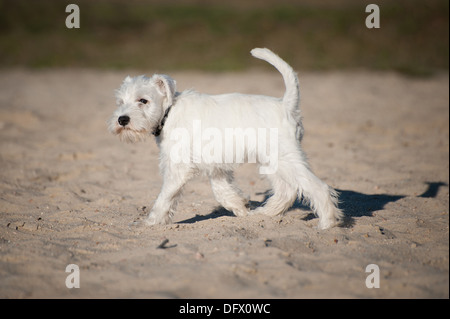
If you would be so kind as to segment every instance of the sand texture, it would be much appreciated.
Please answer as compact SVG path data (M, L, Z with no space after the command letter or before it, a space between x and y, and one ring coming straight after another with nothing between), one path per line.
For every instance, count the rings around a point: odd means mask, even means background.
M136 227L129 224L146 216L159 192L162 181L158 169L158 149L152 138L137 144L124 144L107 131L107 121L115 108L114 91L127 74L136 75L144 72L115 72L83 70L56 70L46 71L2 70L0 78L0 298L317 298L449 298L449 73L426 78L409 78L392 73L358 72L300 73L305 133L303 145L315 174L341 193L341 206L346 215L344 226L321 232L316 227L318 221L307 207L298 202L284 216L274 217L261 216L235 217L215 201L207 178L198 177L186 186L172 225ZM283 81L277 72L248 71L240 73L172 73L180 90L192 88L207 93L239 92L281 96L284 91ZM253 202L261 202L268 196L269 184L252 165L244 165L236 173L237 183ZM367 289L365 268L370 264L377 264L380 270L380 288ZM68 289L65 284L68 264L77 264L80 270L80 288Z

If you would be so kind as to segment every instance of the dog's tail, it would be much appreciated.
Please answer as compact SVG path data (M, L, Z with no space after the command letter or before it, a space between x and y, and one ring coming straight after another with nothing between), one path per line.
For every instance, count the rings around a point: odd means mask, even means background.
M266 48L255 48L250 52L256 58L264 60L271 64L282 74L284 81L286 89L283 99L283 103L288 111L293 115L298 113L299 111L300 94L298 78L296 74L290 65L289 65L277 55L270 50Z

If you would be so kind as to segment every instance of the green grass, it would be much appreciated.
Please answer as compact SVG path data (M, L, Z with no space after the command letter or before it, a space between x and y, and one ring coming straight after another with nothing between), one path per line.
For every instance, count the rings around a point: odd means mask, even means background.
M76 1L81 10L81 29L66 29L65 24L66 15L65 7L68 3L57 0L23 1L0 0L0 68L20 66L33 68L64 67L125 68L151 69L160 71L190 69L213 71L239 70L262 65L250 57L249 52L253 47L269 47L288 61L296 68L306 70L352 69L393 70L412 75L426 75L438 70L448 70L449 52L449 8L447 0L408 0L396 1L380 0L381 29L366 29L365 24L365 7L369 2L358 0L340 0L340 5L318 5L312 0L296 5L275 1L264 1L265 5L251 6L241 6L235 1L218 4L191 4L186 0L180 5L169 5L162 1L122 1L86 0Z

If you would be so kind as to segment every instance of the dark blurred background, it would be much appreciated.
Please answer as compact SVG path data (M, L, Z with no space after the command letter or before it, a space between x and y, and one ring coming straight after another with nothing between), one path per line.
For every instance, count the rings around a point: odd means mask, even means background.
M128 0L68 0L0 0L0 68L19 67L40 68L73 67L113 69L134 68L164 71L189 69L215 71L242 70L262 65L250 57L249 51L254 47L269 47L298 69L307 70L360 69L377 70L395 70L406 74L422 76L449 69L449 0L368 0L335 0L317 1L271 0L181 1L159 0L148 1ZM365 9L368 3L376 3L380 8L381 29L368 29L365 25L366 14ZM80 29L68 29L65 24L66 16L65 7L72 2L80 6Z

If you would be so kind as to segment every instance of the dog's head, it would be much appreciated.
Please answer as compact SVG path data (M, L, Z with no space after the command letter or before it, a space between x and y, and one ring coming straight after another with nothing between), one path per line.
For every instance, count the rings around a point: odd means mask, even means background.
M141 141L151 134L156 132L166 111L172 105L176 89L176 84L174 80L166 75L155 74L151 78L144 76L130 77L126 77L121 86L116 92L116 100L117 108L109 122L109 130L114 134L119 136L122 141L129 142L134 142Z

